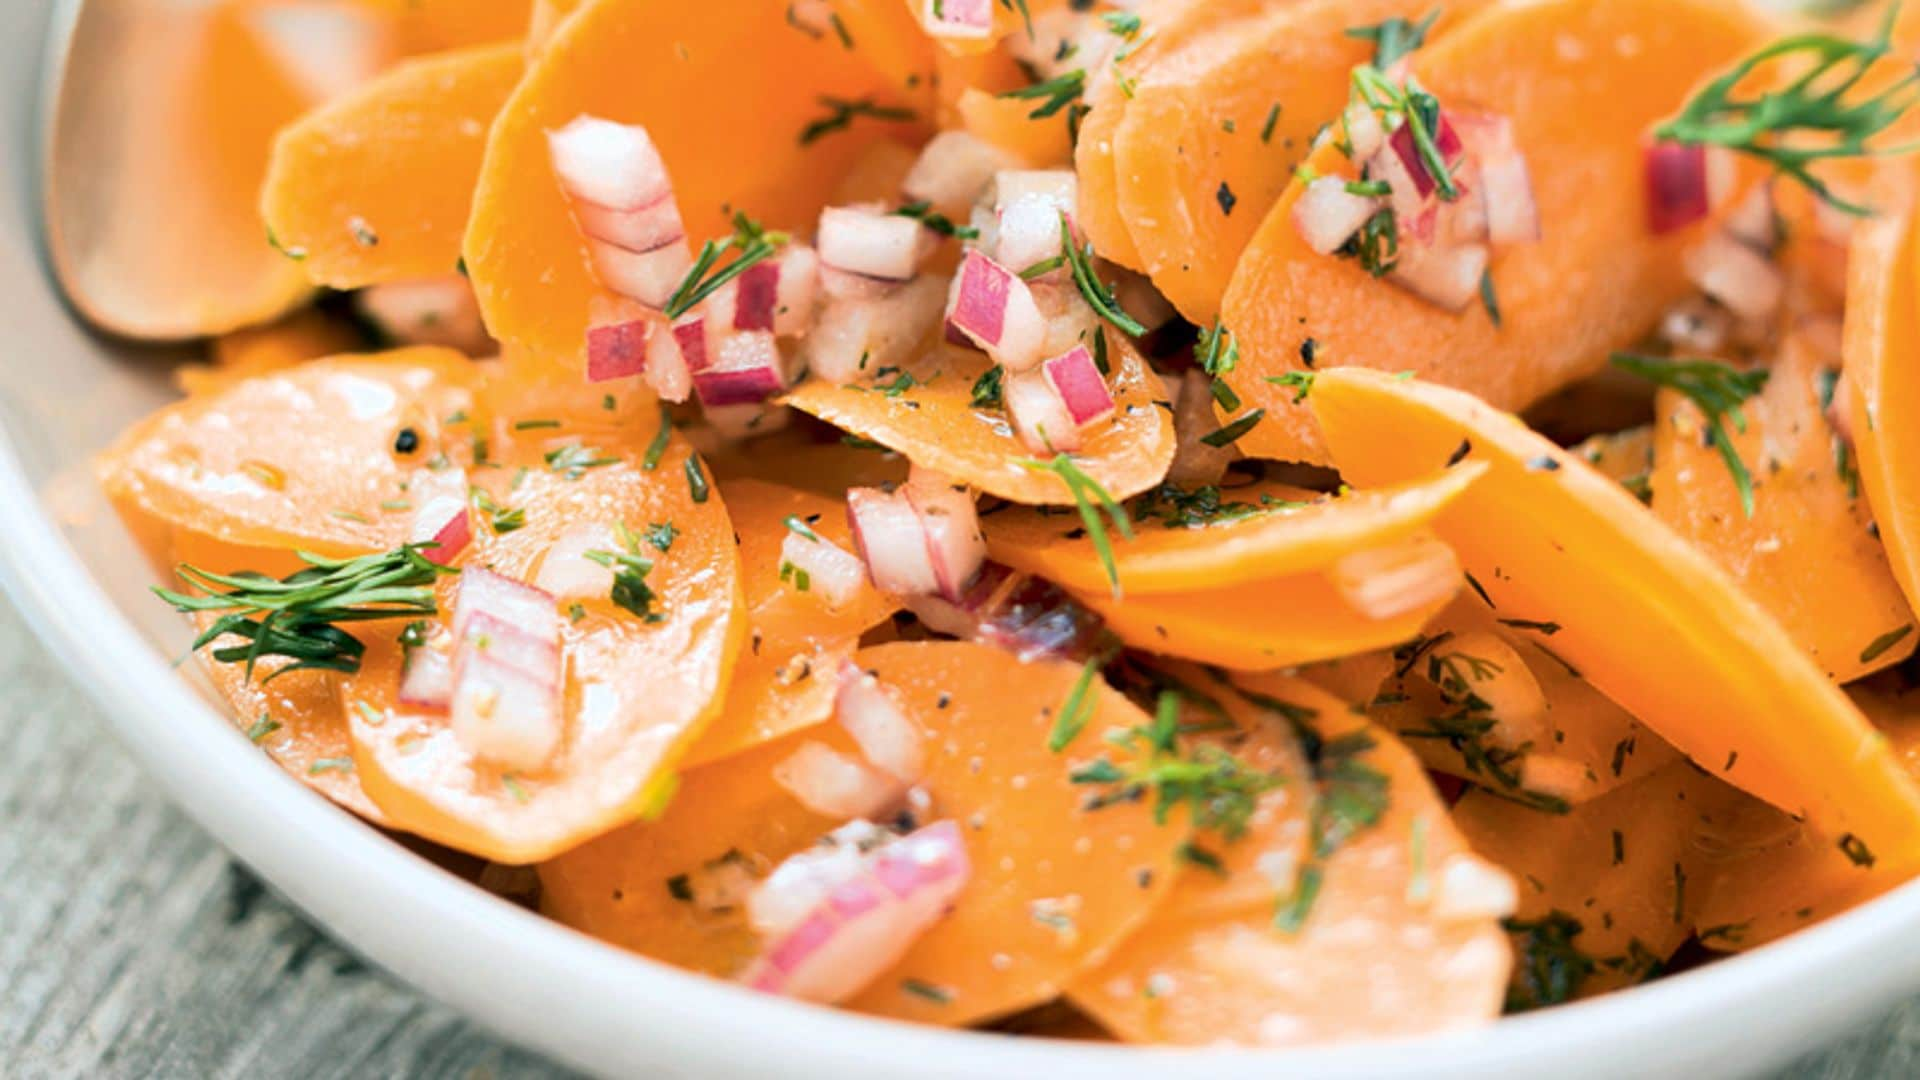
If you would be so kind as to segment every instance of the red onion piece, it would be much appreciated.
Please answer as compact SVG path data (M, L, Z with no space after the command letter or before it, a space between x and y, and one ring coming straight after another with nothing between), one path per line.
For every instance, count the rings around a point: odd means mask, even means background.
M1430 303L1449 311L1458 312L1477 300L1482 280L1489 262L1489 251L1484 245L1464 244L1450 248L1438 249L1403 245L1398 261L1389 276L1390 280Z
M996 211L1004 211L1020 202L1031 199L1050 207L1057 213L1072 214L1077 206L1078 186L1076 173L1069 169L1032 170L1028 169L1009 169L998 172L994 178ZM1054 220L1056 234L1058 230L1057 215Z
M979 347L1012 371L1025 371L1040 361L1046 326L1027 284L1010 270L976 250L968 250L954 279L947 312L949 321Z
M608 289L654 308L664 308L692 265L692 254L684 240L647 253L634 253L611 243L589 238L588 246L598 278Z
M636 253L651 252L685 239L685 228L672 191L665 191L649 204L630 210L611 209L576 197L574 212L582 232L586 235Z
M802 244L789 244L777 258L760 261L711 295L702 305L709 327L748 331L770 331L779 336L799 336L812 327L820 264L811 247Z
M1378 116L1373 109L1362 103L1357 102L1349 105L1343 114L1343 126L1339 133L1344 137L1350 150L1349 159L1356 161L1367 161L1379 151L1386 138L1385 132Z
M563 734L560 700L562 669L559 622L554 598L548 593L481 567L472 567L461 574L454 628L455 652L451 726L457 738L476 755L512 768L539 768L551 757Z
M913 277L921 260L927 253L927 239L931 234L914 218L866 209L849 207L829 207L821 212L816 240L820 258L825 265L846 273L893 282L903 282Z
M582 115L562 128L548 132L550 156L562 186L571 197L614 210L629 211L645 208L671 195L671 184L663 161L645 128Z
M1354 194L1347 190L1347 180L1326 175L1310 182L1293 207L1292 218L1295 229L1310 249L1321 255L1332 255L1341 249L1380 208L1378 199Z
M961 39L985 39L990 37L993 24L992 0L923 0L921 23L928 34L935 37Z
M826 897L810 909L793 928L773 939L741 979L755 989L819 1003L836 1003L851 997L898 962L908 949L944 915L972 874L960 828L953 821L941 821L864 855L859 874L829 885ZM778 888L780 869L761 888ZM820 889L823 883L807 882L799 886L810 891Z
M613 575L611 569L587 557L587 552L618 549L612 531L599 523L579 523L568 528L543 554L533 582L534 587L551 597L555 604L578 600L608 598L613 584Z
M1724 200L1731 185L1731 164L1725 155L1702 145L1661 141L1649 143L1643 150L1644 175L1648 205L1648 225L1653 233L1662 234L1678 230L1708 218Z
M1084 346L1076 346L1069 351L1044 362L1041 369L1049 383L1059 396L1076 427L1083 428L1114 413L1116 404L1104 377L1099 370L1090 351Z
M923 774L925 763L925 741L919 729L907 716L893 695L874 677L849 661L843 664L835 702L835 716L852 737L867 760L903 784L917 783Z
M1438 190L1438 179L1431 171L1414 137L1411 124L1403 124L1388 137L1387 146L1407 174L1419 198L1424 199ZM1452 124L1448 113L1443 111L1438 117L1437 130L1433 132L1433 144L1450 175L1464 156L1464 144Z
M587 378L589 382L603 382L640 375L647 371L652 342L654 321L641 305L626 300L611 301L597 296L591 305L587 338Z
M928 482L915 478L902 491L918 518L940 595L958 602L986 559L986 543L980 527L974 500L965 487L942 482Z
M533 633L483 611L470 616L460 646L462 650L472 650L464 659L484 655L490 663L514 669L538 681L554 682L560 666L560 648L557 638Z
M829 608L844 609L856 601L868 586L866 568L859 558L825 537L812 538L790 531L782 543L782 562L806 574L807 592L823 601Z
M780 393L787 385L782 359L775 336L769 331L745 331L729 334L721 339L712 365L693 373L694 388L703 406L712 407L758 403Z
M958 214L977 200L998 171L1009 166L1010 159L993 145L965 131L951 130L938 133L926 144L901 185L903 195L909 200L927 202L935 209L948 214Z
M1035 197L1023 197L999 212L997 242L994 251L997 262L1020 271L1063 255L1059 210L1049 201ZM1027 281L1058 281L1068 272L1064 263Z
M453 662L446 650L451 644L450 636L442 628L429 638L429 644L408 647L398 697L401 703L410 706L443 710L450 704L453 692Z
M823 262L819 276L820 290L830 302L842 300L874 300L885 296L898 287L899 282L856 274L838 269Z
M948 279L935 275L924 275L871 299L841 299L828 302L802 346L809 366L815 376L838 385L850 384L864 373L905 363L932 333L942 317L948 295Z
M808 809L828 818L847 819L877 817L896 804L904 794L905 786L898 780L866 762L814 740L807 740L777 764L772 771L774 781Z
M1474 163L1477 183L1484 207L1487 240L1496 246L1535 243L1542 237L1538 207L1525 155L1518 147L1509 117L1483 113L1462 113L1452 117Z
M471 543L472 535L469 508L469 484L466 472L461 469L417 469L409 476L407 491L413 508L407 543L425 545L421 551L422 556L440 565L448 565Z
M772 332L779 288L780 268L778 263L768 260L751 266L737 278L735 283L736 293L732 325L735 330Z
M707 370L711 366L708 324L705 317L697 314L687 314L672 324L672 337L679 351L686 369L691 374Z
M1081 444L1080 429L1058 393L1042 371L1008 373L1003 379L1002 392L1008 415L1019 438L1033 454L1046 456L1078 449Z
M987 562L959 604L932 596L909 597L906 606L931 629L957 638L989 642L1027 661L1044 658L1084 659L1102 648L1105 637L1103 619L1052 583L1010 570L1002 564Z
M847 492L849 520L857 553L866 565L874 585L882 591L899 595L924 595L941 591L920 517L903 493L890 494L871 488L853 488Z
M453 633L456 639L464 639L470 618L484 614L534 635L558 641L559 629L555 598L546 591L502 575L483 567L475 566L462 571L457 592Z
M1724 233L1713 233L1685 252L1683 262L1688 278L1707 295L1723 305L1741 319L1755 321L1767 319L1777 310L1784 294L1785 283L1779 268L1764 256Z

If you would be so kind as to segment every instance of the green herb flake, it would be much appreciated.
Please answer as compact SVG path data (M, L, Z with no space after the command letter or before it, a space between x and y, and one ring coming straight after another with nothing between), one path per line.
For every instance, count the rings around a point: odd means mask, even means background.
M271 719L270 714L266 712L262 712L259 718L247 729L246 736L251 742L258 744L274 733L282 729L282 725Z
M1081 734L1097 708L1097 695L1093 693L1093 685L1101 670L1104 658L1096 656L1088 659L1055 717L1048 741L1048 749L1055 753L1062 752Z
M736 211L733 219L734 234L723 241L706 241L685 277L669 299L663 313L670 320L678 318L759 262L771 257L791 239L787 233L767 230L743 212ZM739 253L725 266L716 266L722 256L735 251Z
M1105 570L1115 598L1122 593L1107 522L1127 540L1133 539L1132 522L1125 508L1112 497L1104 487L1081 470L1069 455L1061 454L1048 461L1025 459L1018 462L1021 467L1033 472L1050 472L1056 475L1068 489L1097 556Z
M1744 432L1747 426L1742 404L1764 388L1769 374L1767 370L1740 371L1718 361L1666 359L1618 352L1612 358L1613 366L1680 392L1698 407L1706 421L1708 435L1732 476L1746 516L1751 518L1754 508L1753 480L1725 426L1730 417L1736 431Z
M1003 386L1005 369L997 365L984 372L974 383L971 390L970 405L975 408L995 409L1003 407Z
M354 760L350 757L333 757L317 759L310 764L307 771L309 775L318 775L329 772L350 773L354 771Z
M913 110L901 107L879 105L870 98L851 100L822 95L817 100L826 111L825 116L815 119L804 126L798 138L800 146L809 146L828 135L849 129L856 118L867 118L890 123L913 122L917 118Z
M685 464L684 471L691 498L695 504L705 504L710 496L710 487L702 467L700 456L695 452L689 456Z
M1913 624L1909 623L1898 628L1879 635L1859 654L1860 663L1872 663L1907 637L1913 631Z

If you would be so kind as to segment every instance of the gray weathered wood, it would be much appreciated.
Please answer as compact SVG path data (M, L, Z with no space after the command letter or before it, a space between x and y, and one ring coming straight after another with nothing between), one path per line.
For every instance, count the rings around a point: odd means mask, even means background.
M66 679L10 606L0 599L0 720L6 734L0 761L0 1075L23 1078L284 1077L535 1078L565 1075L528 1054L504 1046L456 1016L345 953L222 853L205 834L170 807L107 733L95 709ZM1823 1080L1920 1076L1919 1000L1803 1062L1784 1076Z

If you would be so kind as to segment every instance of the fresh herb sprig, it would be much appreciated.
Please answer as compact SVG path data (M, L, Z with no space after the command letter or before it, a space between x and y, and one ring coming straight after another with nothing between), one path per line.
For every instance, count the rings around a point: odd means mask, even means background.
M1732 475L1745 515L1751 519L1754 511L1753 478L1728 433L1725 422L1730 418L1736 431L1744 433L1748 425L1741 405L1764 388L1769 374L1765 369L1741 371L1718 361L1670 359L1617 352L1612 358L1612 366L1680 392L1695 404L1705 417L1709 439Z
M1064 210L1060 215L1062 245L1073 280L1083 297L1099 317L1131 337L1138 338L1146 334L1147 328L1129 315L1122 307L1112 287L1100 280L1092 262L1094 251L1090 242L1083 248L1074 244L1071 222Z
M798 138L799 145L807 146L830 134L849 129L856 118L863 117L885 122L903 123L915 120L917 116L913 110L904 107L880 105L870 98L851 100L822 95L817 100L827 111L826 115L810 122L802 130Z
M1159 695L1155 716L1149 724L1107 733L1111 744L1135 752L1135 758L1122 766L1104 755L1068 774L1074 784L1101 785L1107 788L1088 805L1094 809L1151 796L1154 821L1164 825L1175 808L1186 807L1190 826L1196 832L1213 832L1230 842L1245 834L1261 795L1283 784L1281 774L1257 770L1218 745L1181 746L1180 714L1182 698L1177 690L1165 690Z
M1132 522L1125 508L1098 482L1082 471L1069 455L1060 454L1050 460L1024 459L1017 464L1033 472L1050 472L1057 476L1069 490L1088 536L1105 570L1115 598L1122 594L1111 538L1107 526L1109 521L1125 540L1133 540Z
M262 658L281 657L294 661L269 678L291 671L310 669L357 673L366 647L359 639L340 628L340 624L437 614L433 583L441 576L457 572L428 560L421 552L427 545L407 545L389 552L341 560L298 552L306 567L280 580L248 570L226 575L183 564L176 569L180 579L200 595L156 587L155 594L182 613L221 613L193 643L195 651L230 633L248 642L213 650L215 661L245 664L248 677Z
M1846 213L1866 217L1871 209L1838 196L1812 169L1819 162L1830 159L1905 154L1920 148L1920 142L1875 147L1871 141L1892 127L1920 98L1920 65L1901 57L1904 75L1880 91L1854 100L1847 99L1875 67L1894 53L1892 33L1902 3L1890 3L1875 35L1867 41L1850 40L1829 32L1813 31L1783 37L1750 55L1700 90L1675 118L1656 129L1655 138L1684 144L1720 146L1759 160L1812 191L1823 202ZM1739 86L1761 68L1799 61L1808 64L1807 70L1785 86L1743 97Z
M1075 68L1045 80L1011 90L1001 92L998 96L1005 99L1039 101L1038 105L1028 114L1030 119L1044 119L1055 115L1064 109L1081 110L1085 108L1081 101L1086 82L1085 69ZM1070 125L1076 123L1074 112L1069 112Z
M707 241L685 277L669 299L663 313L670 319L678 318L759 262L771 257L791 239L788 233L768 230L743 212L736 212L733 219L735 233L723 241ZM715 269L721 257L732 251L738 252L732 261Z
M597 549L586 551L584 557L612 571L614 575L609 597L615 605L650 623L662 622L663 616L651 609L656 595L646 583L647 576L654 567L653 561L639 554L641 537L624 523L615 523L615 536L624 551Z
M1461 192L1450 167L1438 147L1437 138L1441 110L1438 100L1409 75L1403 85L1397 84L1382 69L1371 64L1355 66L1351 75L1351 92L1354 99L1365 106L1391 118L1397 115L1405 126L1441 200L1450 202L1459 198Z
M1401 17L1393 17L1376 24L1350 27L1344 31L1346 37L1374 42L1375 48L1373 66L1382 71L1389 70L1402 59L1425 44L1426 37L1440 14L1438 8L1416 23Z
M934 210L928 201L916 201L907 203L891 211L892 215L913 218L938 235L966 240L977 239L980 234L978 228L970 225L958 225L945 215Z

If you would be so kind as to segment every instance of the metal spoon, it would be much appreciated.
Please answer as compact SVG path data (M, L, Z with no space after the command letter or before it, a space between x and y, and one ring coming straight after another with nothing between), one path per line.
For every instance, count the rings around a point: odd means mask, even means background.
M256 207L274 132L322 98L325 90L290 55L312 39L312 27L269 26L255 8L212 0L61 0L54 17L46 64L42 192L46 242L57 277L74 309L98 328L133 339L176 340L215 334L271 318L304 300L311 290L297 263L272 249Z

